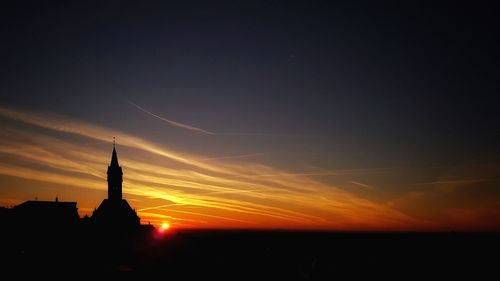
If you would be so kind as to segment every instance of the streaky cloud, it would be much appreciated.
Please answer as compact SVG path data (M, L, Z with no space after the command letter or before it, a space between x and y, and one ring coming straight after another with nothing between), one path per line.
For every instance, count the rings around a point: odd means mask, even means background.
M254 136L273 137L312 137L311 135L293 134L284 134L264 133L244 133L233 132L235 133L229 132L225 132L223 133L216 133L216 135L227 136Z
M127 101L128 103L143 112L147 114L163 121L173 126L180 128L205 134L210 135L214 135L215 133L199 128L185 124L171 120L168 119L155 114L134 103L130 101Z
M370 190L374 190L376 189L372 186L367 184L361 183L357 181L350 181L350 183L363 187Z
M196 225L196 220L207 222L201 224L213 227L274 227L303 229L307 228L336 229L411 229L426 223L400 212L388 205L366 199L333 184L324 183L313 179L317 175L335 175L330 171L289 172L267 165L248 162L242 158L231 161L216 159L205 161L206 157L180 152L123 132L58 115L36 113L0 107L0 116L16 122L4 122L8 130L0 131L0 156L9 155L9 159L14 158L20 163L0 162L0 174L26 179L59 184L66 188L77 187L83 189L105 190L104 168L107 164L109 151L103 149L103 143L109 142L115 135L120 141L121 158L126 176L124 180L124 193L139 199L144 220L157 219L163 215L178 218L179 226ZM95 197L95 203L81 206L81 210L88 210L103 199ZM18 126L17 122L24 122L32 126ZM181 224L182 219L190 219L188 223ZM82 141L90 145L82 146Z
M442 180L438 181L424 182L415 183L412 185L434 185L453 184L462 184L475 183L484 181L484 179L459 179L455 180Z
M145 109L141 106L131 101L126 100L129 104L141 111L147 114L163 121L173 126L184 129L208 135L225 136L252 136L275 137L306 137L305 135L295 134L284 134L262 133L246 133L230 132L218 133L210 131L189 125L185 124L165 118Z
M258 156L267 154L266 152L262 152L260 153L251 153L245 154L231 155L216 157L212 157L201 159L204 160L216 160L227 159L231 159L248 158Z

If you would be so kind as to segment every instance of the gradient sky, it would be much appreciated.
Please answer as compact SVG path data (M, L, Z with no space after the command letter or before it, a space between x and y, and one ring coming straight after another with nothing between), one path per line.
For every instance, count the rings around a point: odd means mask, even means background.
M139 213L143 223L168 221L173 227L234 228L273 228L366 230L500 230L500 144L498 76L497 16L487 2L465 5L443 2L400 4L395 1L373 3L326 1L185 1L181 4L129 1L20 1L5 1L0 9L0 206L11 206L31 199L77 201L80 215L90 214L106 195L106 170L111 154L113 136L124 173L124 195Z

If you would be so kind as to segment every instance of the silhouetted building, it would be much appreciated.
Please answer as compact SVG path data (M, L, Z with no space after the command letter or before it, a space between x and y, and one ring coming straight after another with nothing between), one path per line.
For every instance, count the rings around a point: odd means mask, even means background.
M39 224L50 227L59 227L63 226L74 225L79 222L79 216L77 211L76 202L60 202L56 197L56 201L27 201L12 208L11 212L16 223L17 224L24 224L28 225Z
M126 228L137 228L141 222L135 211L130 206L126 200L122 198L122 188L123 174L122 169L119 165L115 147L113 144L113 149L111 161L107 171L108 191L108 198L103 200L99 207L93 212L92 218L92 222L98 226L116 229L117 228L121 229Z

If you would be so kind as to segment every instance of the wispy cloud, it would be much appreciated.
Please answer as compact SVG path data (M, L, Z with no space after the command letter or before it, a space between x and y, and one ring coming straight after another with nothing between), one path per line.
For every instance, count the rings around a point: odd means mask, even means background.
M0 116L4 118L5 129L0 132L0 168L0 174L21 178L59 184L71 188L105 190L105 167L109 159L109 148L103 145L115 136L120 140L118 150L124 171L124 191L129 197L140 198L134 205L145 219L159 219L162 215L178 218L174 223L179 227L194 226L198 220L211 227L266 227L350 229L405 229L418 228L423 222L410 217L387 205L369 200L331 184L327 184L313 179L317 175L335 175L327 171L299 172L291 173L266 165L247 162L241 158L230 162L214 158L206 162L206 157L173 150L130 134L57 115L34 113L0 107ZM91 209L103 199L95 196L94 203L79 207L83 209ZM30 124L30 126L18 126L19 122Z
M486 178L480 179L447 180L446 177L440 180L430 182L418 183L419 189L402 195L390 201L390 205L409 213L418 218L433 221L437 228L442 230L489 231L500 231L500 225L499 221L500 215L500 192L497 187L499 186L500 182L498 178L498 167L493 167L490 165L484 165L479 173ZM461 167L453 169L448 176L452 174L456 177L464 177L471 176L477 172L474 168L467 165L460 165ZM464 173L464 169L469 171ZM486 173L485 170L491 170Z
M225 156L213 157L204 158L203 160L216 160L227 159L231 159L248 158L258 156L266 154L265 152L260 152L262 153L251 153L245 154L229 155Z
M132 102L131 101L127 101L128 103L143 112L149 115L168 123L169 124L173 126L192 131L209 135L214 135L214 133L209 131L192 126L178 122L171 120L165 118L155 114Z
M375 188L373 186L366 184L355 181L351 181L349 182L359 186L363 187L370 190L375 190Z
M227 136L245 136L278 137L309 137L311 136L296 134L284 134L262 133L258 133L236 132L215 132L203 129L168 119L158 115L150 111L145 109L141 106L131 101L127 100L127 104L128 103L139 110L147 114L163 121L173 126L184 129L204 134L208 135Z
M216 133L216 135L227 136L254 136L273 137L311 137L311 135L293 134L284 134L264 133L245 133L231 132L227 133L223 132L225 133Z
M414 185L442 185L449 184L453 185L458 184L465 184L476 183L484 181L484 179L459 179L455 180L441 180L437 181L425 182L414 183Z

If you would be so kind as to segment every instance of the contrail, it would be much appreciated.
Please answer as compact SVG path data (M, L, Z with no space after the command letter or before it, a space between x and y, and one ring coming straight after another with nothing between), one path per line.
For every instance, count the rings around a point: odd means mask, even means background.
M189 130L194 131L208 135L227 136L251 136L274 137L307 137L307 136L296 134L283 134L261 133L231 133L233 132L225 133L227 132L222 133L218 133L191 126L186 124L181 123L171 120L165 118L157 115L130 101L126 99L127 103L128 103L141 111L147 114L157 118L174 126L185 129Z
M274 137L308 137L308 136L296 134L281 134L263 133L216 133L216 135L236 136L255 136Z
M256 156L266 154L266 152L262 152L261 153L257 153L243 154L235 155L223 156L217 157L205 158L201 160L214 160L227 159L244 158Z
M215 133L185 124L180 123L175 121L164 118L153 113L130 101L127 100L128 103L147 114L157 118L170 124L170 125L189 130L209 135L215 135Z
M440 181L426 182L415 183L412 185L428 185L447 184L461 184L472 183L476 183L481 182L486 180L483 179L466 179L462 180L444 180Z
M362 183L355 181L350 181L350 183L366 188L370 190L375 190L375 188L373 186Z
M271 177L284 177L305 176L334 176L338 175L336 173L332 171L328 171L322 172L321 171L317 172L311 171L313 172L308 172L288 173L282 173L262 174L258 174L240 175L228 177L226 178L240 178Z

